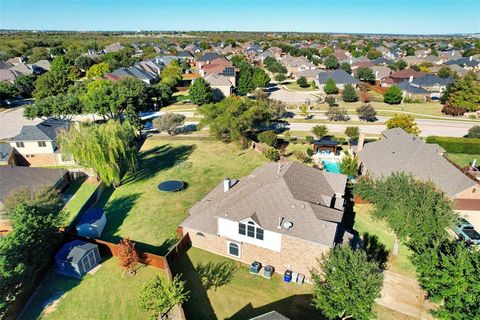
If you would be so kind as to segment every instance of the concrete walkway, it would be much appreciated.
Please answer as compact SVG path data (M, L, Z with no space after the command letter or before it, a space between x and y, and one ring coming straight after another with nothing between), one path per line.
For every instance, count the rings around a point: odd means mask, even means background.
M430 320L434 318L427 312L432 306L429 302L425 300L425 294L415 279L386 270L384 273L384 282L380 298L378 298L376 302L380 305L411 317L418 319L426 319Z

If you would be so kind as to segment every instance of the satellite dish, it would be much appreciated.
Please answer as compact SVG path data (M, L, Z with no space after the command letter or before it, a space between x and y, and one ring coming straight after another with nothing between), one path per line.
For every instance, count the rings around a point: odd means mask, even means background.
M290 229L293 225L293 223L289 221L287 221L283 223L283 227L286 229Z

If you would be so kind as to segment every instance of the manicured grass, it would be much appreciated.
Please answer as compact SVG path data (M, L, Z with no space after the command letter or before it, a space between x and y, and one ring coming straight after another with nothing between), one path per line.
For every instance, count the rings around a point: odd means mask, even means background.
M188 209L200 200L226 177L239 177L247 175L255 168L267 162L264 156L252 150L242 150L233 144L227 144L207 138L203 139L171 137L161 137L157 135L146 140L140 151L140 168L135 175L127 175L124 179L122 185L114 190L106 190L98 205L105 205L107 224L101 238L115 242L121 237L128 237L137 243L137 248L160 254L164 254L175 240L175 232L177 227L188 215ZM188 185L185 190L175 193L163 193L157 190L157 186L162 180L176 179L184 181Z
M462 167L468 166L472 163L474 159L477 159L477 165L480 164L480 154L461 154L447 153L447 158L454 162L458 165Z
M305 284L301 286L294 284L284 283L282 277L276 274L269 280L259 276L249 274L247 266L226 258L195 248L190 248L187 253L174 262L173 267L174 271L182 274L182 278L187 281L187 287L190 292L190 299L184 306L187 319L247 319L274 310L278 311L291 319L321 319L320 314L311 305L312 286ZM215 289L211 288L206 290L196 269L199 263L205 264L210 262L219 269L222 267L230 271L209 276L213 277L223 275L226 284Z
M155 275L166 276L164 272L159 269L144 267L139 268L136 275L132 277L126 276L125 271L117 266L117 258L110 258L102 263L101 268L93 275L87 274L82 280L66 277L53 272L47 276L46 280L33 297L30 304L23 314L22 319L34 319L38 318L47 319L147 319L149 315L136 307L135 302L142 289ZM46 303L55 301L59 298L56 305L48 308L48 314L41 315Z
M66 218L65 225L68 225L76 216L79 212L82 207L92 194L95 190L98 184L91 181L83 178L79 178L70 183L70 185L65 192L65 193L73 196L67 203L64 208L67 217Z
M394 242L394 234L388 227L385 222L373 220L370 214L372 207L371 205L362 204L358 204L354 206L355 214L355 220L354 229L358 231L360 235L367 233L377 236L379 241L384 244L387 250L391 252ZM400 273L409 276L415 276L415 269L408 258L410 253L408 248L401 243L399 251L399 255L396 257L390 254L387 268L392 271Z
M309 86L305 87L300 87L296 82L292 82L285 85L284 86L288 89L294 91L318 91L318 89L311 83L309 83Z

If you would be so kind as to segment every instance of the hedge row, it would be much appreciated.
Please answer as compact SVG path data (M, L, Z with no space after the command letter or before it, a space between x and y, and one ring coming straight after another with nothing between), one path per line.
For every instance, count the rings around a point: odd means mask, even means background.
M452 153L475 154L480 154L480 138L463 138L451 137L433 136L429 136L426 140L427 143L434 143L440 145L447 152Z

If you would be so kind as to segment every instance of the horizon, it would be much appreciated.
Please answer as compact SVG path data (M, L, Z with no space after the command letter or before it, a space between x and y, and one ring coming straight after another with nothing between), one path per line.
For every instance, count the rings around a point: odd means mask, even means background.
M176 31L187 32L192 31L215 32L274 32L348 34L410 35L459 35L480 33L480 2L472 0L442 0L438 1L426 0L404 0L395 2L376 0L338 0L333 3L321 1L311 2L304 0L291 1L283 0L244 1L236 0L227 0L220 3L210 0L184 0L175 2L143 0L133 2L125 0L96 0L74 1L50 0L35 1L31 0L1 0L0 5L0 30L31 31L102 32L163 32ZM20 11L23 15L6 14Z

